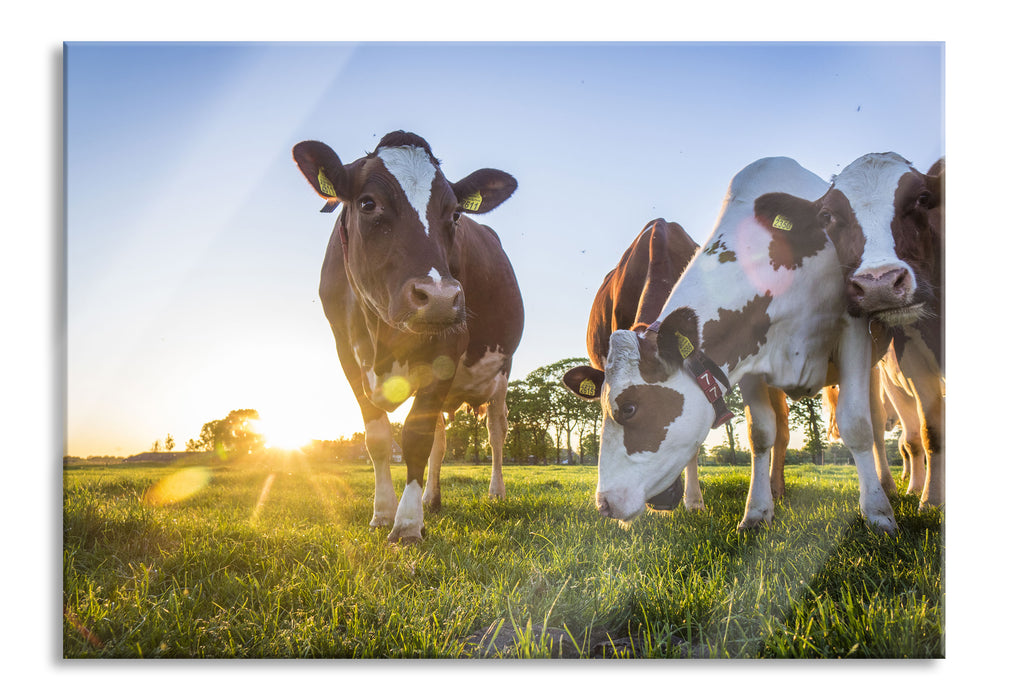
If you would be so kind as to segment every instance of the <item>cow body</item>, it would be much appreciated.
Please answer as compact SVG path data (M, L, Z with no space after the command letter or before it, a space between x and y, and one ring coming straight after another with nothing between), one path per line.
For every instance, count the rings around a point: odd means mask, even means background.
M452 415L464 403L487 415L492 454L491 497L505 496L502 468L503 445L507 424L506 391L512 359L523 329L523 305L514 272L495 232L461 213L489 211L515 191L515 179L499 170L480 170L454 184L445 178L426 141L412 134L396 131L382 139L376 151L345 167L326 145L305 141L294 148L295 160L310 183L328 203L324 211L343 205L323 262L320 287L322 305L333 332L342 368L359 404L365 424L367 449L374 465L376 481L372 527L392 525L389 541L415 542L422 538L424 506L440 507L439 469L445 450L445 414ZM408 481L397 505L390 472L392 434L387 414L411 397L415 398L403 427L402 446ZM430 474L425 486L424 471L430 459Z
M698 246L678 224L658 219L647 224L624 253L616 268L607 274L594 299L589 318L586 341L591 367L577 367L569 371L564 378L566 386L582 398L599 398L579 392L586 377L591 376L592 387L601 387L611 334L617 330L633 330L643 336L658 317L672 289L698 250ZM647 500L647 505L661 509L674 508L679 498L666 496L671 491L675 494L683 493L684 506L690 510L704 509L697 471L697 455L688 462L685 471L685 487L679 476L670 489ZM778 427L772 455L772 490L777 497L784 492L783 469L785 450L789 438L787 402L782 392L775 390L773 403Z
M758 526L774 517L769 473L770 451L775 440L776 422L771 390L775 387L796 398L813 395L829 384L840 384L838 423L842 437L855 457L859 478L861 511L870 524L886 531L895 531L893 512L874 468L872 427L867 408L873 352L867 320L846 313L845 276L835 245L809 207L825 195L830 185L789 158L767 158L749 165L733 178L712 236L676 284L659 317L658 329L642 336L622 329L611 334L601 395L603 414L597 505L602 514L629 522L643 511L646 499L671 485L706 437L716 415L713 396L739 383L748 414L753 459L750 489L740 529ZM708 375L702 382L699 365Z
M869 154L851 163L835 180L833 188L838 194L832 226L849 229L841 234L857 242L868 240L890 241L881 258L891 261L873 265L864 263L855 270L850 260L844 261L852 271L848 287L849 311L885 325L893 338L892 376L899 374L918 404L918 420L926 454L927 474L921 487L921 508L940 506L944 503L944 424L945 420L943 327L944 311L944 159L940 159L923 175L897 153Z

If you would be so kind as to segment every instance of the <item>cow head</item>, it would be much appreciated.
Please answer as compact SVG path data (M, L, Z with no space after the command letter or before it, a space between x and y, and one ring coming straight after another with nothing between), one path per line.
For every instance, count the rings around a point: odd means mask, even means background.
M697 331L693 316L675 312L664 320L658 330L643 333L621 330L612 333L604 371L587 366L573 368L565 374L564 383L575 394L586 400L600 399L603 417L596 502L601 514L629 523L645 510L646 502L655 499L672 486L708 435L715 413L693 375L684 368L679 339L686 337L696 345Z
M924 175L913 168L909 162L895 153L865 155L848 166L834 179L831 188L821 201L819 216L824 229L834 242L845 274L848 311L855 316L866 316L892 326L905 325L920 318L934 297L932 267L937 257L936 241L930 225L931 212L942 203L942 177L930 174Z
M383 137L375 151L345 167L330 147L318 141L304 141L293 147L294 160L316 192L328 202L323 211L332 211L339 204L343 205L337 227L342 242L348 277L359 300L385 323L401 331L418 334L431 334L463 328L466 320L465 300L457 269L455 234L463 213L482 213L492 210L511 195L518 185L513 177L499 170L482 169L453 184L445 177L427 142L415 134L395 131Z

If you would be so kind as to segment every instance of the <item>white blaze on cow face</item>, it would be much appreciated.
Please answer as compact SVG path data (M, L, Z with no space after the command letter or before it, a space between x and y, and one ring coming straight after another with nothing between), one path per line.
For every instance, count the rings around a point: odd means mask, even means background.
M897 255L892 226L896 216L894 200L901 177L911 171L911 164L895 153L865 155L851 163L834 179L833 188L844 194L851 209L851 214L865 239L860 261L851 276L855 286L855 298L866 312L874 312L879 307L902 306L913 298L917 286L914 271Z
M714 411L695 381L680 367L662 381L647 381L641 371L641 351L637 334L621 330L612 333L605 369L606 378L601 395L603 418L596 498L598 508L602 514L628 523L646 509L646 500L669 488L694 456L708 433L714 417Z
M377 154L389 172L396 178L408 201L417 213L426 234L430 236L427 213L428 205L431 197L432 187L437 171L428 154L422 148L408 147L386 147L379 150Z

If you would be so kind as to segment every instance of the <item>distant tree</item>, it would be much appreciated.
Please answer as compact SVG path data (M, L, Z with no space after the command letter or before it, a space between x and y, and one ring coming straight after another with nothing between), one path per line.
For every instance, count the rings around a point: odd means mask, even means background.
M454 460L471 460L479 465L481 458L481 452L485 451L488 435L485 421L468 407L457 411L446 427L446 458Z
M187 442L187 449L213 451L223 458L254 453L264 449L266 438L255 430L255 422L260 418L256 409L241 409L231 411L225 418L204 423L198 440Z
M804 449L809 453L811 461L816 464L823 464L825 443L823 427L821 393L817 395L796 400L789 400L789 422L791 427L801 429L806 438Z
M154 452L160 452L161 449L161 445L160 440L155 440L153 444L152 443L151 451Z
M725 403L727 407L733 414L732 418L724 424L726 435L726 442L727 452L724 454L728 464L735 467L737 463L736 436L736 427L745 421L745 407L738 386L724 396Z
M170 433L165 436L166 437L164 441L164 447L165 451L170 452L174 450L175 444L174 439Z

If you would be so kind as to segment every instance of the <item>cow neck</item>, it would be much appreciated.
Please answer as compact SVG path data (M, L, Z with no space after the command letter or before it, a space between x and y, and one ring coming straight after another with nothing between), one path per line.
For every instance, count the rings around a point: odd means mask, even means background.
M712 429L719 427L732 419L734 415L727 407L724 400L724 393L730 390L731 386L728 379L720 367L711 360L705 353L695 346L684 336L677 333L679 350L685 367L690 373L715 411L715 415L712 425ZM648 326L646 331L657 335L661 322L657 320ZM718 384L724 385L724 390Z

